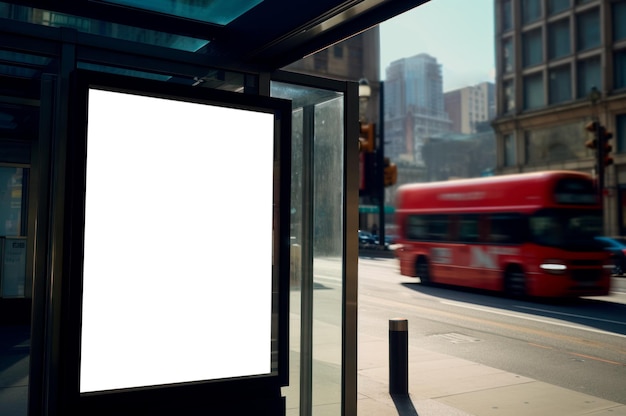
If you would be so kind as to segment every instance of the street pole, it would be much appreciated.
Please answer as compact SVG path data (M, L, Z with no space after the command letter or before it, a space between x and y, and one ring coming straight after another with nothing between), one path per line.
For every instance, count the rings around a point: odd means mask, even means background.
M377 177L378 175L379 201L379 242L381 249L385 249L385 192L384 169L384 145L385 141L384 128L384 82L380 80L379 95L379 114L378 127L379 133L377 161L378 169Z
M604 206L604 154L603 156L604 147L602 142L603 138L601 134L599 117L597 113L597 102L601 97L600 93L594 85L589 94L589 98L591 102L592 110L592 120L594 124L594 134L596 141L596 162L597 184L598 199L601 205Z
M597 156L598 192L599 201L602 206L604 205L605 170L604 167L604 145L603 138L601 133L600 124L597 117L595 123L595 132L597 147L597 151L596 156Z

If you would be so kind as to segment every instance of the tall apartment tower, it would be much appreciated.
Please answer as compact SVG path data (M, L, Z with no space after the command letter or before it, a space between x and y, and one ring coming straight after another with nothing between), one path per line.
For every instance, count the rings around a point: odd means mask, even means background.
M491 121L495 116L495 83L484 82L473 86L469 86L444 93L445 109L452 123L451 130L456 133L471 134L477 133L481 126Z
M493 124L496 133L497 149L497 174L531 171L565 169L597 173L595 152L584 147L591 134L584 129L590 120L597 120L615 135L611 142L614 154L614 164L605 168L603 197L604 207L604 231L608 234L626 234L626 131L626 0L495 0L497 116Z
M441 66L434 57L427 54L418 55L393 61L386 70L384 117L386 141L385 146L385 154L393 160L400 160L414 163L418 165L423 165L421 150L424 140L430 136L449 131L451 127L451 122L444 108L443 83Z

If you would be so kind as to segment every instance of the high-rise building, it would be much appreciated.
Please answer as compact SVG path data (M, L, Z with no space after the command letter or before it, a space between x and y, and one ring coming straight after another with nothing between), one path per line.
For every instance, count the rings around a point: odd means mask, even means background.
M604 202L605 234L626 234L626 23L626 0L495 0L497 117L493 123L497 139L497 174L543 170L568 169L597 174L598 170L596 152L585 147L585 142L594 134L586 131L585 125L595 119L615 135L611 142L614 154L614 164L604 168L604 189L600 192Z
M452 123L451 131L458 133L471 134L478 132L481 125L490 122L495 116L495 84L488 82L484 82L473 86L469 86L444 93L445 109Z
M443 83L441 66L434 57L423 53L407 58L403 58L392 62L386 70L384 113L385 133L385 154L392 159L411 162L419 166L424 164L421 151L424 140L430 136L449 131L452 124L444 108Z

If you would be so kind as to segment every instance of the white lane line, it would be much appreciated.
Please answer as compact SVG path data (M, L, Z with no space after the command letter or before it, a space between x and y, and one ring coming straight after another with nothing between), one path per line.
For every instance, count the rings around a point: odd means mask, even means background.
M568 328L582 330L595 333L614 336L624 338L626 338L626 335L586 327L559 322L517 314L500 311L493 309L482 308L469 305L458 302L450 301L439 301L443 304L485 312L521 319L547 324L555 325Z
M609 320L600 318L596 318L582 315L560 312L549 310L542 309L538 308L534 308L522 306L515 306L516 308L549 313L553 314L573 317L586 319L588 320L604 322L620 325L626 326L626 322L622 322L613 320Z

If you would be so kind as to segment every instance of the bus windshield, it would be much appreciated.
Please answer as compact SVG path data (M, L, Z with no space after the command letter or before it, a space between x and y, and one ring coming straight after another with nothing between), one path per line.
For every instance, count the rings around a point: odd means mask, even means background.
M544 209L536 212L529 218L529 228L531 241L540 245L556 247L574 251L599 249L597 244L593 238L602 234L602 212L597 210Z

